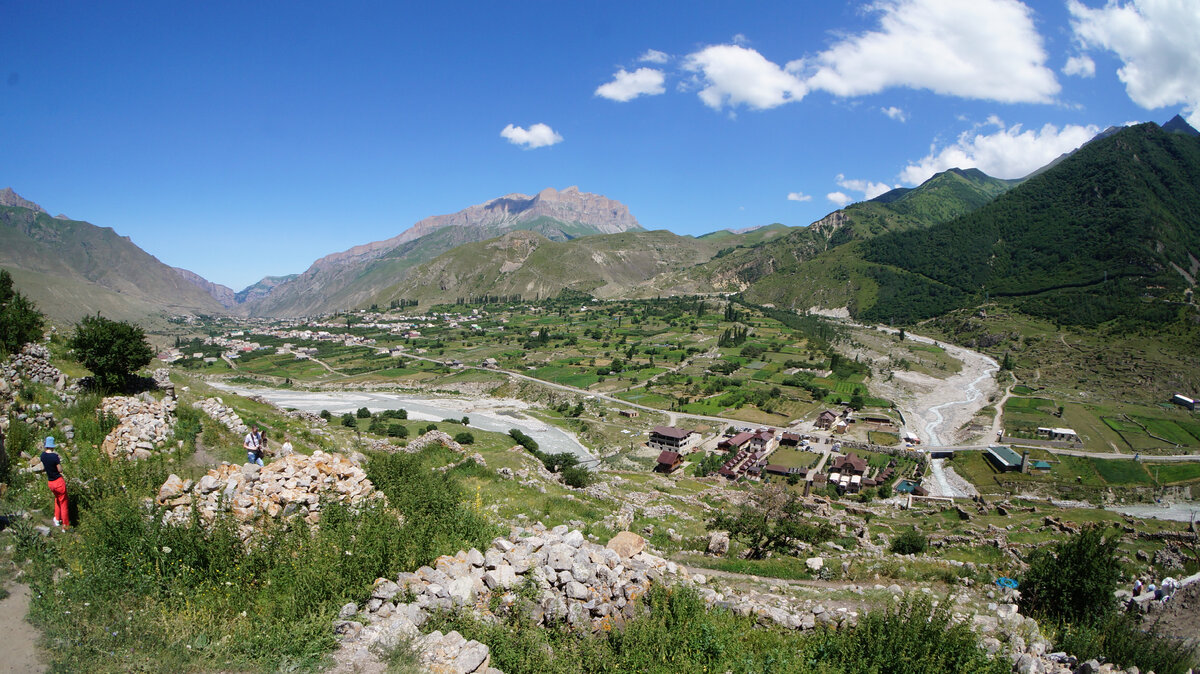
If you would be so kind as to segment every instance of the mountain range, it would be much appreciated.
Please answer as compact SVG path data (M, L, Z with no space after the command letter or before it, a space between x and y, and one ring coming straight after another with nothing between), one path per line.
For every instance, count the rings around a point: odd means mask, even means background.
M1177 116L1161 128L1153 123L1107 130L1079 149L1021 180L999 180L974 169L950 169L913 188L898 189L836 211L806 227L769 226L736 232L724 230L697 237L645 230L622 203L575 188L506 195L451 214L429 217L386 240L359 245L318 259L302 274L266 278L239 293L182 269L170 268L111 230L49 214L8 189L0 192L0 262L53 318L69 320L98 310L120 318L163 313L226 313L274 317L319 314L400 300L449 303L461 297L517 294L530 300L570 289L602 297L634 297L684 293L741 292L752 301L795 310L844 307L863 320L909 322L982 301L1001 299L1033 314L1070 316L1070 321L1093 324L1129 311L1150 316L1162 311L1200 276L1200 135Z

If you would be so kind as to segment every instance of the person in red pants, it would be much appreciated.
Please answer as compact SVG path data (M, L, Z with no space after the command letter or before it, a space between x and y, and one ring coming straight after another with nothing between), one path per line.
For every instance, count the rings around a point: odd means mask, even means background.
M54 524L65 529L69 527L68 508L65 479L62 473L60 456L55 452L56 444L54 436L48 436L44 442L44 450L40 456L45 472L49 488L54 496Z

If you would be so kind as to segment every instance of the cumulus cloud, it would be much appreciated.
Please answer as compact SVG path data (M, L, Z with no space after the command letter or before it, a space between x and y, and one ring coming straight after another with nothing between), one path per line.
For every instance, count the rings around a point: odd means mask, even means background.
M698 86L703 86L697 95L709 107L719 110L726 106L733 108L742 105L761 110L768 109L803 98L808 89L800 79L764 57L756 50L736 45L713 45L690 55L684 60L683 69L696 74Z
M787 200L791 201L802 202L808 202L812 200L812 196L805 194L802 192L790 192L787 196Z
M952 168L978 168L990 176L1008 179L1022 177L1047 164L1059 156L1075 149L1096 135L1099 130L1096 126L1066 125L1060 129L1052 124L1046 124L1039 130L1024 130L1020 124L1007 127L995 116L989 118L988 126L999 127L994 133L983 133L978 130L963 132L953 144L939 148L932 145L929 155L906 166L899 174L903 182L912 185L920 184L936 173Z
M1062 71L1065 75L1073 75L1088 78L1094 77L1095 71L1095 64L1092 58L1085 54L1069 57Z
M670 58L667 53L653 49L647 49L638 59L639 62L643 62L659 64L665 64Z
M907 114L900 108L893 106L886 107L882 107L881 110L885 115L894 120L905 122L907 121Z
M532 125L527 129L509 124L501 131L500 135L514 145L524 146L527 150L554 145L560 142L564 139L550 127L543 123L537 123Z
M1050 102L1061 89L1053 73L1045 64L1047 55L1033 21L1032 11L1018 0L880 0L869 7L882 15L878 29L847 37L814 57L788 63L788 72L807 75L805 83L810 90L824 90L841 97L873 94L893 86L927 89L940 94L1005 102Z
M838 186L846 190L863 194L863 200L867 200L872 199L893 189L892 186L879 182L872 182L867 180L851 179L846 179L843 174L838 174L835 180Z
M665 77L661 70L643 67L633 72L628 72L622 68L615 73L613 81L603 84L595 90L595 95L619 102L626 102L642 95L656 95L664 93L665 89L664 85Z
M836 205L840 208L855 200L850 196L842 192L831 192L826 195L827 199Z
M1127 93L1136 104L1148 110L1182 103L1192 126L1200 125L1200 49L1196 49L1196 36L1200 34L1200 3L1188 0L1134 0L1123 3L1111 0L1103 8L1093 9L1076 0L1069 0L1068 7L1075 36L1085 47L1093 47L1114 52L1124 64L1118 70L1118 76L1125 85Z

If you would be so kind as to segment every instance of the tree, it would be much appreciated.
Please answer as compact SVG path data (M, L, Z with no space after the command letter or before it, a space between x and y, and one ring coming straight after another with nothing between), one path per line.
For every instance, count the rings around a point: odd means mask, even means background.
M1115 611L1114 593L1120 580L1120 565L1116 563L1119 536L1104 537L1104 530L1097 526L1090 526L1067 540L1035 550L1030 557L1030 568L1020 580L1020 605L1022 613L1073 623L1086 623Z
M454 441L461 445L469 445L474 443L474 437L472 433L464 431L456 434L454 437Z
M356 418L354 414L347 412L342 415L341 420L341 424L346 427L352 428L356 428L357 424Z
M756 492L737 510L719 512L709 523L709 530L727 530L731 537L743 542L747 548L747 556L752 559L763 559L769 552L790 554L796 540L816 544L834 538L834 529L826 522L809 523L802 518L804 510L801 500L796 494L782 485L772 484Z
M155 354L146 340L144 331L137 325L122 321L113 321L98 314L94 316L87 316L76 325L74 334L68 344L85 367L91 371L101 388L109 390L126 388L133 374L137 369L149 364Z
M13 279L7 270L0 269L0 359L19 350L23 344L35 341L42 336L44 325L44 316L37 310L35 304L13 288Z
M356 417L362 419L371 418L372 414L367 407L360 407L356 413Z

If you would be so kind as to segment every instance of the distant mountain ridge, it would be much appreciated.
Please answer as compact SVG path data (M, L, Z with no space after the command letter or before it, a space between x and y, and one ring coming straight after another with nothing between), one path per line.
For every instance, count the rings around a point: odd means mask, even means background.
M0 266L9 270L23 292L54 320L74 321L97 310L112 318L138 320L165 314L223 313L224 309L212 296L184 278L173 268L163 263L111 229L47 214L40 206L18 196L10 188L0 191L0 198L10 205L0 205Z
M510 231L523 230L538 232L550 240L563 241L583 236L644 230L624 204L600 195L583 192L573 186L560 191L548 187L535 195L509 194L450 214L427 217L395 237L358 246L320 258L304 272L271 288L259 299L248 301L243 310L258 316L284 316L317 314L356 306L402 280L410 269L462 244L490 239Z

